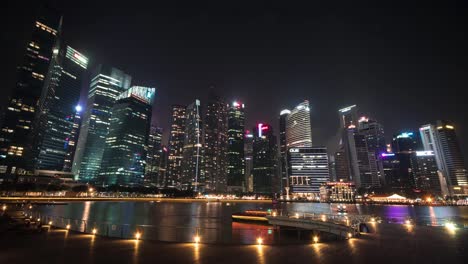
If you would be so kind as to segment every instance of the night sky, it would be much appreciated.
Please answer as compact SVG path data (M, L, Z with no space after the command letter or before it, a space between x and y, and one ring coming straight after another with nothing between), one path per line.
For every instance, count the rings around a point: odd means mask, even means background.
M185 2L167 1L163 4L157 2L129 1L48 1L64 13L63 35L68 44L88 56L93 63L105 63L121 69L133 76L133 84L157 87L154 122L168 131L171 104L188 104L198 98L204 103L211 85L230 102L237 98L246 104L248 128L260 121L269 122L278 130L277 120L280 110L292 107L307 98L311 103L313 144L330 146L339 126L338 108L357 103L361 112L383 123L388 140L397 130L416 129L421 125L440 119L453 120L465 153L468 156L468 118L466 90L468 86L468 71L467 1L445 1L436 6L429 6L430 1L420 5L409 6L407 1L380 6L372 2L359 4L355 1L312 1L307 5L296 5L289 1L273 4L269 1L261 3L234 1L219 1L204 5L197 1ZM26 3L6 3L2 20L2 94L6 94L15 86L15 66L19 64L32 23L36 1L25 9ZM2 95L2 107L7 98Z

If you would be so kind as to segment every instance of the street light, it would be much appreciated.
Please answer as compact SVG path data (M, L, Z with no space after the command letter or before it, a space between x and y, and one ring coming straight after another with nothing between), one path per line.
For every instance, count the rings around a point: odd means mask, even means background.
M263 239L260 237L257 238L257 243L258 245L262 245L263 243Z
M313 239L314 243L318 243L319 239L318 236L314 236Z
M94 236L97 232L97 229L95 228L92 229L92 233Z
M201 240L201 237L199 235L195 235L194 237L194 241L197 245Z
M135 237L136 240L139 240L141 237L141 233L140 232L136 232Z
M2 207L3 211L6 211L7 207L8 206L4 205Z
M68 230L70 229L70 225L68 223L66 226L67 231Z

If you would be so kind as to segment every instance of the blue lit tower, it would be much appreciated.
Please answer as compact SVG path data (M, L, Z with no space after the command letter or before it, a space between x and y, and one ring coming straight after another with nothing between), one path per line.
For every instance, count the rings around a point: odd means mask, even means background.
M104 185L137 185L142 184L144 180L146 159L146 150L151 121L152 105L154 100L155 88L144 87L140 86L133 86L120 94L111 110L112 114L110 120L109 132L106 139L99 176L99 181Z
M83 115L82 126L78 140L78 144L73 164L72 171L79 180L83 182L94 182L98 177L102 156L104 151L106 138L109 131L110 119L112 113L111 110L118 96L123 92L130 87L131 77L120 70L115 68L103 65L98 65L93 72L91 76L91 80L86 109Z

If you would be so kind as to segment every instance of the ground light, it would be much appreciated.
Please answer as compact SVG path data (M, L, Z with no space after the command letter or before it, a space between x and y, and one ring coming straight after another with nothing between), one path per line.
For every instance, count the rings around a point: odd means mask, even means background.
M66 225L66 229L69 230L70 229L70 225L68 225L70 224Z
M140 232L136 232L135 235L135 239L138 240L141 238L141 233Z
M373 216L370 220L371 222L375 222L375 218Z
M348 238L352 238L352 233L348 233L347 236L348 234Z
M42 220L39 218L37 218L37 222L40 222Z
M411 222L408 218L405 222L406 225L411 225Z
M92 233L94 236L97 232L97 229L95 228L92 229Z
M319 239L318 236L314 236L313 238L313 242L316 243L318 243Z
M296 218L299 218L299 214L297 212L295 215Z
M7 207L6 205L3 205L2 208L3 211L6 211Z
M194 241L197 245L201 240L201 237L199 235L195 235L194 237Z
M263 239L260 237L257 238L257 243L258 245L262 245L263 243Z
M51 221L49 221L48 224L51 225L54 223Z
M456 225L454 223L450 222L449 222L445 224L445 226L448 230L453 231L456 229Z

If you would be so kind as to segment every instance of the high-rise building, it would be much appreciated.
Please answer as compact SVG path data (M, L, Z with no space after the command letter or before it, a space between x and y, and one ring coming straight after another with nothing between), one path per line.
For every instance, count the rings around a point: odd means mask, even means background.
M168 159L169 151L167 147L163 145L162 147L162 151L159 168L158 179L158 186L162 187L166 187L168 186L167 169L167 163Z
M9 98L8 104L4 116L0 133L0 177L5 176L19 174L24 174L32 170L33 153L27 153L32 150L32 128L36 113L39 101L54 53L59 52L56 48L61 29L62 19L61 15L55 10L43 7L38 13L34 22L31 34L29 37L21 65L17 66L17 78L16 85Z
M310 113L309 102L306 100L294 108L286 118L286 144L288 148L295 147L312 147L312 138L310 117Z
M186 115L186 106L178 105L173 105L172 107L171 126L169 142L169 153L168 157L166 174L167 182L167 186L180 187L180 183L182 175L182 168L183 150L185 137Z
M255 129L256 133L254 133L253 146L253 167L252 171L253 179L253 189L254 193L271 194L278 192L277 184L278 180L277 169L277 140L273 132L273 129L270 125L259 123Z
M246 191L249 192L253 192L253 174L252 176L253 170L253 149L254 133L253 133L249 130L245 131L244 146L245 168L245 173Z
M226 157L227 147L227 104L212 92L211 92L208 99L204 119L204 164L203 164L205 180L205 191L225 192L227 189L227 161Z
M186 111L185 134L185 138L183 147L182 172L181 184L183 189L192 189L196 191L203 190L205 182L204 173L202 169L203 159L203 144L204 144L202 135L203 125L201 117L202 117L200 100L196 99L193 103L187 106Z
M144 183L146 152L150 127L153 101L155 93L155 88L144 87L140 86L133 86L122 93L116 98L116 102L111 109L112 114L110 119L109 132L106 138L104 151L100 168L99 177L99 181L104 185L136 185Z
M326 147L294 147L288 149L288 163L290 174L289 182L292 193L298 196L302 196L318 198L320 193L320 186L330 180L327 151Z
M149 185L158 186L162 186L162 176L160 173L162 161L161 162L163 152L162 145L162 136L163 132L162 128L156 127L151 127L148 139L148 143L146 159L145 176L145 184Z
M347 128L351 126L355 126L354 127L358 126L358 117L357 108L356 104L351 106L345 107L341 109L339 109L340 116L340 120L341 128Z
M411 153L411 169L413 184L416 188L435 194L441 194L441 183L439 179L438 170L435 155L432 151L416 151Z
M416 151L422 149L419 134L412 131L406 131L393 136L392 143L392 151L396 153L405 152L409 152Z
M245 171L244 148L244 137L245 117L245 104L235 101L232 104L228 105L228 141L227 164L227 179L228 191L243 191L245 186Z
M455 132L454 125L447 122L438 120L436 126L430 124L422 126L420 130L421 139L424 150L434 152L438 168L447 182L446 183L449 189L447 194L454 194L454 188L458 189L460 186L468 184L467 175L461 150ZM445 183L441 181L442 187Z
M289 181L287 167L287 143L286 139L287 121L288 116L291 114L291 110L285 109L280 112L279 123L279 139L280 161L280 192L284 192L284 188L289 186Z
M358 128L359 132L365 136L367 143L369 151L373 151L377 157L381 153L385 153L387 148L385 140L384 131L383 126L379 123L366 117L361 117L358 121Z
M38 109L34 124L33 140L34 166L35 170L43 170L62 171L65 165L65 160L70 150L69 143L74 144L74 140L70 142L74 128L76 109L79 103L84 75L87 69L88 62L88 58L69 46L63 46L63 48L57 47L58 51L54 54L39 102Z
M103 65L98 65L92 73L90 86L85 113L83 115L82 124L77 147L73 164L72 171L79 180L83 182L93 182L97 180L106 143L106 138L108 134L112 109L118 96L128 89L131 81L131 77L120 70Z
M338 132L339 138L339 143L337 148L334 154L335 164L335 172L337 181L352 181L351 158L350 154L352 150L349 140L349 135L348 129L352 129L358 127L358 119L357 108L356 104L351 106L345 107L339 110L340 123L340 127Z
M67 172L71 172L74 158L76 150L78 140L81 126L81 116L82 108L79 104L75 108L75 113L73 117L73 122L72 129L70 135L66 144L66 153L64 161L63 171Z

